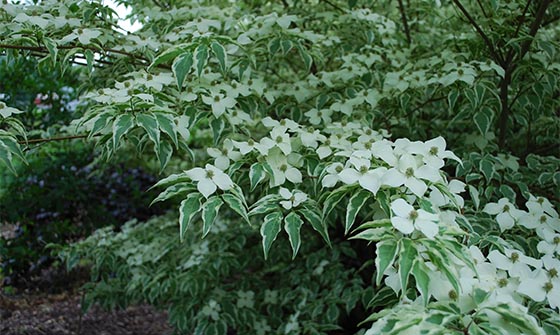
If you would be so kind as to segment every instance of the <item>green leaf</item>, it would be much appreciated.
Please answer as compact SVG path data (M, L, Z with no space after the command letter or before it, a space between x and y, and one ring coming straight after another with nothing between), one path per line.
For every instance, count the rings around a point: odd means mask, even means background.
M274 212L265 216L263 224L260 231L261 235L263 238L262 242L263 246L264 256L266 260L270 249L272 244L276 238L281 229L281 224L283 217L281 212Z
M148 190L150 190L157 187L167 186L176 183L186 182L192 180L183 173L179 173L177 174L172 174L160 180L154 185Z
M222 72L225 73L227 69L226 67L227 65L227 54L224 47L219 43L215 41L213 41L210 46L211 46L212 51L217 58Z
M416 259L418 253L415 246L411 240L407 238L403 238L400 242L399 259L399 268L398 270L401 283L402 291L403 296L407 290L408 280L413 264Z
M310 71L312 66L313 60L309 53L305 49L302 45L298 43L296 46L299 52L299 54L305 65L308 72Z
M163 171L169 162L172 156L173 152L173 148L171 144L169 142L165 141L161 141L156 145L154 146L154 150L156 154L157 158L160 163L160 172Z
M134 125L134 120L131 114L120 114L115 120L113 124L113 137L112 135L113 143L113 150L116 150L118 144L122 136L128 132Z
M452 267L449 260L444 252L448 249L443 249L433 244L434 247L430 248L426 251L428 255L430 260L436 267L439 270L445 275L457 293L461 292L460 291L460 286L458 280L455 275L451 272L450 268Z
M216 196L212 196L204 203L202 207L203 229L202 237L204 238L210 231L220 208L223 203L223 201L220 197Z
M177 57L177 56L181 54L185 51L184 46L176 46L166 50L156 57L152 63L148 68L147 70L149 71L153 68L159 65L159 64L166 63Z
M176 148L178 148L178 147L177 126L174 122L174 121L171 115L166 114L162 113L153 113L156 117L159 126L161 130L169 136L173 142Z
M477 211L478 211L480 204L480 199L478 190L473 186L472 185L468 185L469 193Z
M347 206L345 226L345 234L348 234L351 228L354 223L358 213L367 201L370 197L371 199L372 193L366 190L360 190L359 192L354 194L350 199Z
M415 261L413 266L412 273L415 279L417 288L421 294L423 299L424 305L427 305L429 298L429 284L430 280L429 273L431 272L427 266L423 262L419 261Z
M196 191L196 187L192 183L188 182L184 182L176 184L170 186L162 192L151 202L150 206L155 203L162 201L164 201L176 196L185 194L185 195L190 193Z
M497 172L496 171L494 162L487 156L485 156L479 163L479 168L485 177L487 181L490 181L494 176Z
M270 194L260 199L255 203L250 207L252 207L247 215L250 216L265 214L271 211L279 208L278 204L281 198L278 194Z
M201 201L202 195L198 193L191 193L181 202L179 210L180 239L182 243L184 236L189 227L191 222L195 216L201 209Z
M515 203L517 194L516 193L510 186L503 184L499 187L499 192L505 197L509 199L512 203Z
M11 136L2 136L1 135L0 140L3 144L11 153L12 154L16 156L20 159L25 162L25 156L16 138Z
M284 219L285 222L284 229L288 235L289 239L293 252L292 259L295 259L301 245L300 229L303 224L303 220L301 219L299 215L294 212L290 212Z
M94 58L94 54L92 50L88 49L87 48L84 52L85 58L86 56L86 61L88 72L91 73L93 69Z
M286 55L287 55L293 47L293 44L291 40L283 40L279 43L281 44L281 48L285 56Z
M251 165L249 173L249 177L251 186L250 190L253 191L257 185L261 182L266 178L266 174L263 165L260 163L255 163Z
M88 136L90 140L94 135L98 133L106 127L110 118L114 116L114 114L110 112L105 112L100 114L95 117L95 121Z
M226 125L223 118L214 118L210 123L211 128L213 133L213 142L215 146L217 146L219 142Z
M492 306L484 308L495 312L501 316L505 322L521 331L522 333L530 335L539 335L543 333L533 317L529 314L517 308L512 308L506 304L501 304L497 306Z
M14 166L12 161L12 157L11 153L3 142L4 141L0 140L0 161L2 161L10 170L14 175L17 175L17 172Z
M228 206L238 214L248 223L250 223L248 216L247 211L243 203L243 201L236 196L235 195L226 193L222 195L222 198Z
M346 195L350 190L350 186L345 185L334 190L328 195L324 202L323 209L323 218L327 218L330 213L340 202Z
M158 123L156 117L151 113L137 113L136 116L136 120L139 126L145 129L151 141L157 146L160 141L160 132Z
M268 44L268 48L269 52L271 55L275 55L277 53L281 46L280 45L280 39L278 38L272 38Z
M313 210L311 210L304 208L302 208L297 211L302 214L306 221L310 223L314 230L316 230L323 238L328 245L331 246L330 238L329 237L326 222L321 218L320 214Z
M206 45L202 44L196 48L195 53L197 71L197 75L200 77L205 66L207 62L208 56L208 48Z
M175 59L172 65L172 70L175 76L177 85L180 92L183 86L184 80L190 71L193 64L193 56L191 52L185 52L179 56Z
M53 62L53 65L56 65L58 50L56 42L53 39L46 37L43 38L43 43L44 43L46 47L49 52L51 58Z
M396 241L392 240L385 240L376 244L376 257L375 261L376 273L376 285L379 286L383 277L384 273L388 267L392 265L395 259L397 252L397 245Z
M475 114L473 118L475 124L482 135L486 135L490 129L492 125L493 113L489 108L483 108Z

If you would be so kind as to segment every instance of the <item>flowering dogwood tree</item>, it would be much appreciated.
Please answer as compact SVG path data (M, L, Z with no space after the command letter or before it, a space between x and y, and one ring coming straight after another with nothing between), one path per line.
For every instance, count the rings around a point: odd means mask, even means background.
M91 260L98 285L91 292L92 299L112 301L111 287L124 292L125 299L108 307L143 299L170 308L170 319L179 330L199 334L253 333L258 334L336 334L337 329L369 334L555 334L560 331L559 218L553 202L560 179L558 157L529 156L532 149L548 154L558 143L558 58L558 5L548 1L406 1L238 1L118 0L132 8L131 18L142 23L141 30L126 33L117 27L115 13L98 1L69 0L4 2L0 12L1 57L38 57L41 69L85 66L81 99L83 115L61 130L94 142L106 160L128 149L156 159L164 176L155 186L163 192L153 201L178 200L179 243L161 232L177 223L168 216L160 226L156 219L144 225L127 224L119 234L105 229L61 253L72 265L78 256ZM25 161L26 131L16 117L20 111L0 102L0 160L12 169L14 160ZM248 241L257 239L265 256L255 255ZM529 170L524 177L514 155L522 156ZM291 248L290 257L283 259L280 248ZM540 185L531 183L536 168Z

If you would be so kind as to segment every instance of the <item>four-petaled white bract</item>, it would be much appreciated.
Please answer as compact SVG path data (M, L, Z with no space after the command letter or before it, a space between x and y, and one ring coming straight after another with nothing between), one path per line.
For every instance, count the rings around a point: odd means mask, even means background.
M291 191L285 188L280 187L279 192L283 199L280 203L285 209L289 210L298 206L302 203L306 201L308 197L305 193L298 190Z
M347 167L342 170L338 175L341 181L346 184L353 184L357 182L360 186L376 195L381 185L381 178L387 170L385 167L379 167L371 170L371 162L369 158L360 157L356 155L357 156L351 156L348 161Z
M401 198L394 200L391 204L391 210L396 214L391 217L391 223L395 228L404 234L411 234L415 229L420 231L428 238L433 239L438 233L439 229L437 224L438 216L421 209L417 210L403 199Z
M517 219L519 219L523 214L520 210L516 209L514 205L506 198L502 198L496 203L489 203L484 207L483 212L493 215L497 214L496 219L499 226L502 231L509 229L513 227Z
M206 164L205 168L195 168L188 170L184 172L190 179L197 182L197 188L200 193L206 198L207 198L212 194L219 188L224 191L229 190L234 186L234 184L230 177L221 170L210 164Z

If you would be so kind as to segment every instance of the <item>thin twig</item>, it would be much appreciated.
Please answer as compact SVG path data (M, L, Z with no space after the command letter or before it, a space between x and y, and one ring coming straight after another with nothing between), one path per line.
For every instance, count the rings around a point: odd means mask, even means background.
M407 41L410 46L411 43L411 37L408 22L404 6L402 0L398 0L399 9L401 16L401 20L402 20Z
M527 40L522 44L520 54L519 52L517 60L521 60L529 50L531 44L533 39L538 31L544 19L545 14L547 9L551 2L551 0L543 0L540 4L539 8L535 16L535 19L531 25L530 29L529 34L530 39Z
M345 10L337 5L328 0L321 0L326 3L332 7L342 12L346 11Z
M42 139L34 139L18 141L19 144L32 144L48 142L54 141L58 141L76 139L86 138L90 135L84 134L80 135L76 135L66 136L54 137Z
M506 66L503 57L495 49L493 44L489 38L484 32L475 20L461 3L459 0L453 0L453 2L465 16L470 23L475 29L482 38L487 46L491 54L495 61L503 67Z
M483 5L482 4L480 0L477 0L477 2L483 14L487 19L488 17L488 16L485 10Z

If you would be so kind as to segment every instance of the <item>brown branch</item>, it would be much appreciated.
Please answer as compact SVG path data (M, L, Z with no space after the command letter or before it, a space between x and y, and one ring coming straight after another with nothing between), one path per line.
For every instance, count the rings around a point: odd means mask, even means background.
M76 48L81 48L85 50L89 50L97 52L102 52L106 55L109 53L121 54L129 57L135 59L149 63L150 61L144 57L135 55L131 53L119 50L111 49L105 49L101 48L101 50L88 46L83 46L72 45L68 46L57 46L56 48L60 50L68 50ZM24 46L12 45L0 44L0 48L9 49L25 50L43 52L49 52L45 47L37 46Z
M530 29L529 34L530 39L525 41L521 46L521 50L518 56L517 60L522 60L525 55L529 49L533 39L536 35L543 22L546 11L552 0L543 0L540 5L538 10L535 16L535 19L531 25Z
M483 5L482 4L480 0L477 0L477 2L483 14L487 19L488 17L488 16L485 10Z
M335 4L328 0L321 0L326 3L330 6L342 12L344 12L344 9Z
M452 0L453 2L465 16L469 22L474 28L484 41L490 52L494 60L504 68L505 63L503 57L497 52L488 36L484 32L475 20L461 3L459 0Z
M521 46L519 53L512 53L512 48L503 66L505 73L500 83L500 99L502 107L501 110L498 123L499 131L498 143L501 148L503 148L505 144L507 128L507 124L511 113L511 110L508 98L509 88L512 79L513 73L518 66L518 62L522 60L529 50L530 46L542 23L547 9L551 2L551 0L543 0L540 4L534 20L530 26L529 35L530 39L526 40Z
M403 23L404 29L404 30L408 44L409 46L411 43L411 38L410 31L406 14L403 2L401 1L403 0L398 0L399 10L401 15L401 19Z
M524 23L525 22L526 14L532 1L533 0L528 0L525 7L524 7L522 15L519 21L514 34L513 37L514 38L518 37L520 30ZM507 56L506 58L506 62L509 63L513 60L513 58L515 55L515 50L513 46L511 46Z
M42 138L36 139L32 139L28 140L18 141L18 144L32 144L50 142L55 141L59 141L77 139L86 138L90 135L84 134L82 135L78 135L64 136L56 137L41 139Z

